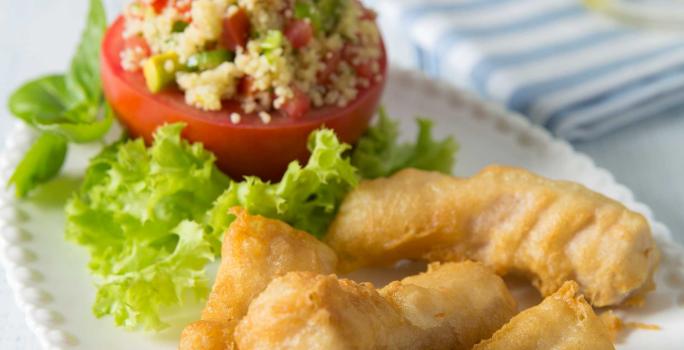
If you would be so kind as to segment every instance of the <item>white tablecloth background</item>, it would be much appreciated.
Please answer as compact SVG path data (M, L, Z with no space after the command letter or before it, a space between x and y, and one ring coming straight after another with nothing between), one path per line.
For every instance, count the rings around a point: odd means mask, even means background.
M634 191L638 199L651 206L657 218L668 225L679 242L684 242L684 110L671 116L649 120L628 127L597 140L575 145L579 150L588 154L601 166L611 170L616 178ZM62 71L67 65L79 37L86 10L87 0L0 0L0 105L4 106L10 92L24 80L44 73ZM25 325L23 316L16 306L0 267L0 343L0 349L39 349L37 342ZM0 108L0 142L7 136L12 121L5 108ZM121 0L110 0L106 2L111 14L119 8Z

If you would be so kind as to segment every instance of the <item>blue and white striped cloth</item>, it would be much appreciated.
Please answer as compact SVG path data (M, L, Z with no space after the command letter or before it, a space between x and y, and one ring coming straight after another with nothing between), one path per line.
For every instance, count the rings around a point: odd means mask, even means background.
M486 98L498 101L530 118L534 122L545 126L561 137L574 140L594 138L629 123L684 107L684 34L628 27L584 8L580 0L367 0L380 14L380 22L394 63L416 65L431 75L450 81L459 86L474 90Z

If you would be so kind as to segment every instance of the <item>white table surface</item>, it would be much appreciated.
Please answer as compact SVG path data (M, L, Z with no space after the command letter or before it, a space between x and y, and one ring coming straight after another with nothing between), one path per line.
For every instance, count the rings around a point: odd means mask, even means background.
M618 181L630 187L635 193L638 199L651 206L657 218L668 225L679 242L684 242L684 156L684 110L667 117L657 118L638 123L597 140L574 145L579 149L594 158L597 164L612 171ZM72 52L78 40L87 5L86 0L0 0L0 104L5 105L9 93L24 80L46 73L62 71L67 66ZM24 323L23 315L14 304L14 300L4 277L0 277L0 349L39 349L37 342ZM0 108L0 142L7 136L12 120L5 108ZM110 14L120 8L121 0L108 0L107 4ZM0 267L0 275L5 275Z

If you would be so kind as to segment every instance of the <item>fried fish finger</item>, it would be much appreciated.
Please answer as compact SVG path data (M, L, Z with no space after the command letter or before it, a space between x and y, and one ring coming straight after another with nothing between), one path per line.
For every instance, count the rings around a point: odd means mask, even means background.
M412 324L421 329L421 337L427 340L425 349L469 349L478 342L489 337L502 325L512 318L516 311L516 303L502 279L480 263L467 261L459 263L433 263L428 266L428 272L407 277L400 281L392 282L378 292L395 307Z
M516 304L500 277L478 263L464 262L431 265L428 272L393 283L378 291L369 284L360 284L331 275L295 272L276 279L252 303L247 314L235 329L235 340L240 350L257 349L415 349L448 350L469 349L476 343L490 336L516 313Z
M592 308L581 296L577 296L578 285L574 282L566 282L559 291L548 297L540 304L524 311L513 318L490 338L476 345L472 350L538 350L579 350L590 349L595 350L614 349L609 332L604 323L597 317Z
M203 350L208 349L227 349L231 347L233 330L238 321L245 315L252 300L275 278L291 271L309 271L326 274L334 272L337 261L335 254L332 250L309 234L295 229L283 222L262 217L249 215L245 210L236 208L231 211L236 217L225 235L222 247L222 258L215 282L199 322L186 327L181 337L181 349Z
M643 216L626 208L621 204L575 183L547 179L521 169L498 166L490 166L472 178L458 178L437 173L406 169L389 178L364 182L347 196L324 240L337 252L342 271L350 271L363 266L388 264L403 258L433 261L458 261L467 259L481 261L501 275L512 273L528 277L544 296L556 291L565 281L576 280L582 292L594 306L618 305L630 298L637 298L653 288L652 276L659 260L659 253L647 222Z

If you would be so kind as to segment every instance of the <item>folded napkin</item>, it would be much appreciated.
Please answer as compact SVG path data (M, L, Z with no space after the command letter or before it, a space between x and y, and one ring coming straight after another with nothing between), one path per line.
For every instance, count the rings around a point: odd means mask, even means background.
M478 92L485 98L495 100L529 117L532 121L548 128L560 137L576 140L593 138L637 120L662 114L684 106L684 34L625 26L600 14L589 11L577 0L366 0L380 15L380 21L391 56L395 63L418 66L428 74Z

